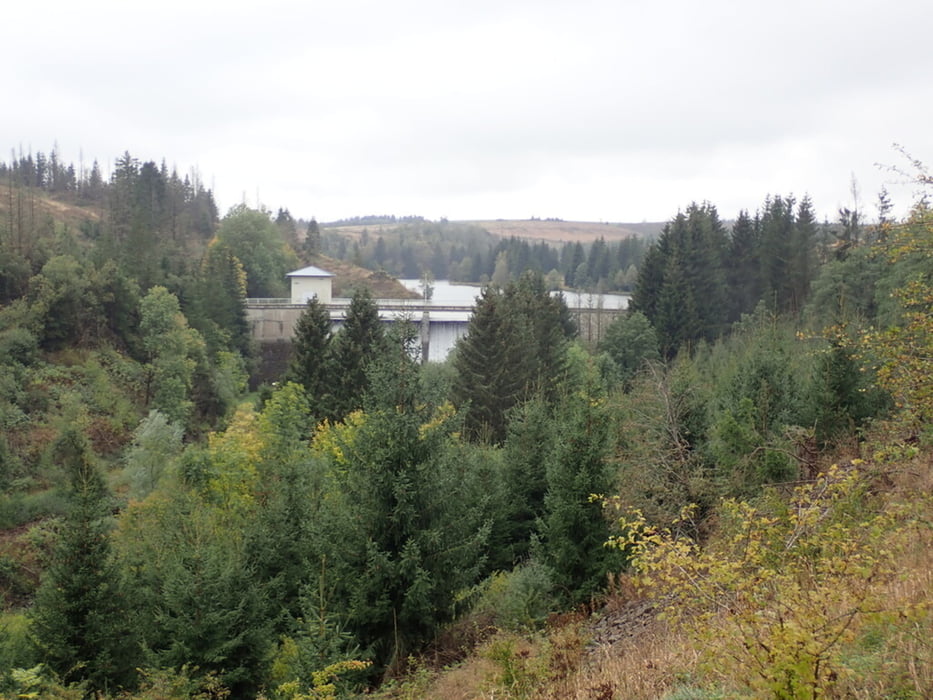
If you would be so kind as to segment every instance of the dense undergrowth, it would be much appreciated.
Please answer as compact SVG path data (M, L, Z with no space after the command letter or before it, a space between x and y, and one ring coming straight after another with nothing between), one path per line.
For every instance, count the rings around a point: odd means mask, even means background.
M60 229L8 269L0 315L0 585L5 605L0 624L0 693L6 697L241 698L657 698L924 698L933 694L931 587L933 355L933 218L922 202L903 223L882 222L863 243L809 250L807 284L787 285L788 298L728 309L706 304L685 324L672 312L712 289L723 299L731 288L724 252L732 240L711 206L693 207L662 234L638 310L615 321L599 348L575 342L566 309L534 274L484 292L465 338L448 364L423 367L413 360L410 327L386 334L367 295L357 294L343 331L333 334L324 308L308 304L287 376L256 394L245 393L251 352L239 302L261 272L271 285L291 254L267 212L232 210L213 239L187 242L202 262L190 267L181 244L166 245L162 266L115 265L103 244L129 259L128 242L152 232L103 226L97 241ZM792 200L769 200L758 246L774 245L781 215L793 223ZM722 254L683 263L712 241ZM812 242L814 223L803 216L800 238ZM258 257L252 238L278 254ZM245 270L233 248L252 258Z

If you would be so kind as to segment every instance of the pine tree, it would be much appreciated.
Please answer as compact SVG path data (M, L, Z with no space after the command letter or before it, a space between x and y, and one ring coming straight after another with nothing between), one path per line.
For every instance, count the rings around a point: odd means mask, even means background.
M45 661L66 683L87 682L90 689L104 692L132 684L139 650L111 554L109 535L110 498L102 478L93 463L88 443L77 426L69 426L58 440L54 450L70 481L68 514L50 565L46 571L30 614L32 633Z

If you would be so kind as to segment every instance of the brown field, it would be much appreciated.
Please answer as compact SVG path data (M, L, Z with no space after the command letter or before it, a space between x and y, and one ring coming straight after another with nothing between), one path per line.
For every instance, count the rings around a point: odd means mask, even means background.
M546 241L554 243L561 242L573 242L590 243L602 237L608 242L659 231L663 224L629 224L535 220L495 220L471 222L484 228L494 235L506 238L512 237Z
M543 241L554 244L571 242L590 243L602 237L608 242L616 241L635 236L654 236L663 228L664 222L626 223L575 222L550 220L478 220L450 222L455 224L476 226L485 230L491 235L503 238L515 237L535 241ZM379 224L336 226L327 226L324 231L358 239L365 229L371 237L388 233L407 224L403 223L385 223Z

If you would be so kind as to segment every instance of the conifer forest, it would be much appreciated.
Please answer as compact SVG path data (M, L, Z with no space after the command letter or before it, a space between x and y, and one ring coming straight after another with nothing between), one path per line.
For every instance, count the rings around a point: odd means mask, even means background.
M921 162L905 166L919 193L909 213L896 216L884 190L873 205L819 221L811 198L763 192L755 210L719 211L713 202L686 202L652 233L584 242L495 237L481 223L372 216L322 223L240 204L222 213L199 176L125 154L106 167L65 164L55 151L12 155L0 173L0 698L261 698L283 700L354 698L933 698L933 209L933 181ZM352 298L339 331L316 297L304 306L279 377L259 379L264 348L251 336L246 299L288 297L288 272L337 260L390 276L476 283L477 299L466 333L445 362L422 363L415 324L382 322L364 274L350 286ZM595 342L584 342L558 290L629 293L632 300Z

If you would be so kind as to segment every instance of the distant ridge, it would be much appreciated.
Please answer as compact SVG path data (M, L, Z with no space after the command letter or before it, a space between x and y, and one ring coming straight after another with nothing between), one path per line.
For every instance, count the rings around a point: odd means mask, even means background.
M532 219L528 220L496 220L471 222L485 229L494 235L506 238L512 237L545 241L554 243L561 242L587 243L603 238L608 242L628 238L633 236L650 237L657 235L664 226L664 222L633 224L628 223L574 222L550 219L546 220Z
M621 240L634 236L652 238L660 233L666 222L619 223L599 222L576 222L557 219L531 219L515 220L495 219L491 220L459 220L453 223L481 228L491 235L503 238L512 237L555 244L564 243L590 243L602 238L608 242ZM419 217L356 217L348 221L325 224L326 230L353 237L361 235L364 229L373 234L380 230L392 230L413 223L427 221Z

